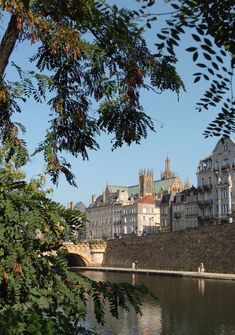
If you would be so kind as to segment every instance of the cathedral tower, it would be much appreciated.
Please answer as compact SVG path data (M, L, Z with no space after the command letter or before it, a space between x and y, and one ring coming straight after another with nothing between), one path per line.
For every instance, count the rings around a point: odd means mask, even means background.
M154 187L153 174L153 170L145 169L139 171L139 188L140 192L139 193L140 197L142 197L146 195L150 195L154 196Z
M170 166L170 162L171 164L169 157L168 159L168 154L167 157L165 161L165 170L162 174L161 172L161 179L163 180L171 178L176 176L175 173L172 172Z

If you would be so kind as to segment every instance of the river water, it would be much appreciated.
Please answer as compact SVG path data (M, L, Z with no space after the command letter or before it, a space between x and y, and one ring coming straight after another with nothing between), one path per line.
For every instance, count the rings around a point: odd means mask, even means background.
M149 297L144 298L142 309L143 316L136 315L133 310L129 313L121 311L119 320L114 319L107 313L105 326L97 325L92 312L92 301L88 302L88 317L85 325L96 328L101 335L235 335L235 282L231 281L213 280L195 279L163 276L121 273L101 272L86 271L82 273L95 281L126 282L135 284L144 284L154 295L158 297L158 304Z

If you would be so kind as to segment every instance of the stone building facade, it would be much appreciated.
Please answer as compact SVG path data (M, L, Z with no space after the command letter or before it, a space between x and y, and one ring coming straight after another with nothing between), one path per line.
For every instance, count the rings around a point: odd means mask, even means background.
M108 195L106 201L99 202L99 197L87 210L87 217L88 221L87 226L87 238L98 239L102 239L120 237L133 234L141 235L147 233L155 233L160 225L159 219L159 215L157 215L157 209L155 205L155 201L152 195L147 195L135 199L132 196L130 199L126 190L119 190L116 192ZM119 197L121 193L123 197Z
M233 222L235 218L235 142L229 138L222 138L217 143L211 155L200 161L199 164L197 173L198 187L199 225L203 226L204 225L217 224L229 222Z
M162 198L160 202L160 228L161 232L167 232L172 230L172 205L176 192L172 191L173 192L163 194Z
M198 193L197 188L193 187L189 188L184 191L175 195L172 205L172 231L183 230L189 228L194 228L198 226L198 208L197 201L198 203L197 197Z
M104 238L114 238L120 236L134 234L138 235L155 233L159 230L160 224L160 202L164 193L169 192L180 192L185 188L177 175L170 171L170 161L168 157L165 166L165 171L161 176L160 180L154 180L153 175L153 171L144 169L139 172L139 184L131 186L119 186L107 185L103 194L97 197L93 194L92 198L92 202L86 211L88 220L87 227L87 238L101 239Z
M229 138L220 138L211 154L200 161L197 170L197 188L193 187L189 188L188 185L183 192L178 192L174 189L163 195L160 205L160 227L161 231L171 231L182 230L188 228L194 228L198 226L206 226L218 224L235 222L235 142Z

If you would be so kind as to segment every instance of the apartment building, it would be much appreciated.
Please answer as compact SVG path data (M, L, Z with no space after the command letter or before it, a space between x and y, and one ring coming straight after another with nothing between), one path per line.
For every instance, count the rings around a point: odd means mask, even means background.
M162 195L162 198L160 202L160 231L163 232L167 232L172 230L172 205L176 192L172 191L174 192L168 193L168 192Z
M222 138L217 143L211 155L200 161L199 164L197 173L198 189L199 225L205 225L225 223L230 222L234 222L235 214L235 188L234 190L235 182L235 142L229 138Z
M198 198L198 193L197 188L196 188L192 186L192 187L180 193L177 193L174 198L172 205L172 231L183 230L189 228L194 228L198 226L198 204L197 206Z

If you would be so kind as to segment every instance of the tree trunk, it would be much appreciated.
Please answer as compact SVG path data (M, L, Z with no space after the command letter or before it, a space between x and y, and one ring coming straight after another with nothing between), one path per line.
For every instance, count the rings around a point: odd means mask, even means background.
M1 80L4 74L6 68L8 64L9 59L16 43L19 34L19 30L17 28L17 19L16 15L12 14L12 15L7 28L1 42L0 47L0 80Z

